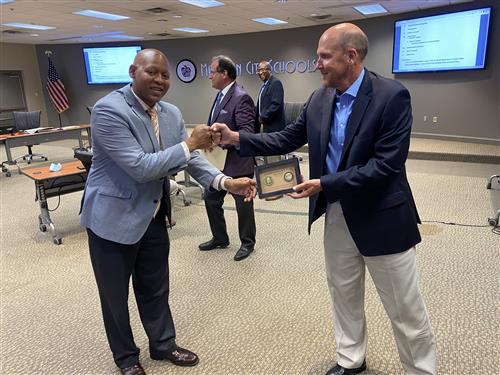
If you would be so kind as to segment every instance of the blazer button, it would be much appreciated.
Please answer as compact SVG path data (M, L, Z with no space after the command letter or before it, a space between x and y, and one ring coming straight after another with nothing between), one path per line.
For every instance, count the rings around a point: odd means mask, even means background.
M158 202L158 200L154 200L153 203L157 204Z

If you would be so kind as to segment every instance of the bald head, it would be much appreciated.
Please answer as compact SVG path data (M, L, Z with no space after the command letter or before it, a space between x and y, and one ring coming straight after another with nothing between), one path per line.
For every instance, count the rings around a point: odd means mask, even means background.
M133 65L141 65L146 64L151 61L155 59L157 59L164 60L164 61L168 66L168 60L165 54L162 52L156 49L145 49L138 52L134 60Z
M146 49L139 52L136 56L133 63L129 68L129 74L132 79L132 88L134 92L143 102L152 108L166 93L170 86L170 79L168 59L161 51L154 49Z
M351 23L343 23L331 27L324 32L320 39L333 43L345 52L350 48L356 49L360 62L362 62L366 56L368 51L368 39L364 32L357 26Z
M318 54L317 68L321 74L323 83L326 87L336 88L339 92L343 92L350 87L360 74L363 68L363 61L367 53L368 45L368 41L366 36L360 28L350 23L343 23L329 28L322 35L318 43L317 56Z

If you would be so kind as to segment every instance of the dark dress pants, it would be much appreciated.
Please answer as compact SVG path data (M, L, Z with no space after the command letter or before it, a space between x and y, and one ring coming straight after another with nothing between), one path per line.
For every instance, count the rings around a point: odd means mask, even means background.
M91 260L99 292L104 323L108 340L116 365L120 368L130 367L139 362L139 349L135 344L130 323L128 303L130 276L132 280L135 297L140 317L149 340L149 347L150 353L161 354L175 350L175 329L168 301L169 291L169 271L168 267L169 241L165 218L165 211L162 207L148 227L146 232L139 242L130 246L103 239L87 228Z
M212 235L217 242L224 243L229 243L229 240L223 207L224 199L227 193L225 190L216 191L212 190L210 191L206 190L205 197L205 204ZM254 213L253 202L244 202L244 197L239 195L233 195L235 202L238 220L238 227L241 246L246 248L253 249L255 244L256 229Z

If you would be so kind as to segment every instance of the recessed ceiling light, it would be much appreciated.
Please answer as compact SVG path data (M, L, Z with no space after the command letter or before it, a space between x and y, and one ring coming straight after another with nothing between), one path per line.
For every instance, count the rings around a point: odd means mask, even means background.
M224 3L216 0L179 0L180 2L204 8L216 7L225 5Z
M278 19L270 17L267 17L263 18L256 18L252 19L253 21L269 25L276 25L287 24L288 22Z
M39 30L44 30L55 29L55 27L41 25L22 23L14 22L10 22L8 23L2 23L1 25L5 26L9 26L13 27L22 28L32 29Z
M40 34L32 33L34 34L30 34L30 36L34 37L38 37L39 35Z
M182 18L182 16L180 15L174 15L171 17L176 18Z
M130 17L119 15L108 13L92 10L82 10L84 11L73 12L73 14L78 15L96 18L114 21L129 19Z
M172 30L182 31L180 32L195 33L205 33L210 31L208 30L195 28L187 27L182 27L180 28L175 28Z
M381 5L377 3L375 4L366 5L354 6L353 8L360 13L364 15L370 15L375 14L388 13L388 11Z
M122 34L118 34L116 35L112 35L108 37L115 39L132 40L137 40L144 39L143 37L130 35Z

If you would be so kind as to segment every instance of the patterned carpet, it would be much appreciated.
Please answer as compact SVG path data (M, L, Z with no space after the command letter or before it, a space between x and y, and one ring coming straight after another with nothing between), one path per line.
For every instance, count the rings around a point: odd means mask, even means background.
M232 258L238 247L236 217L233 200L226 198L226 216L231 242L230 248L201 253L196 246L210 237L205 211L197 188L189 187L187 191L194 204L184 208L181 198L175 200L174 215L177 224L171 231L171 304L176 325L178 343L200 354L200 364L193 368L182 368L149 359L147 339L141 326L132 293L130 301L133 328L137 345L142 348L141 361L148 374L265 375L297 374L322 375L335 363L335 344L333 338L330 301L325 279L322 245L323 219L316 223L309 237L306 230L307 202L285 198L270 202L256 200L257 243L255 252L243 262L234 262ZM0 373L8 375L50 374L55 375L79 374L98 375L118 374L105 340L97 292L89 260L85 233L79 225L78 212L81 192L61 196L59 207L51 215L64 240L61 246L53 245L48 235L38 231L38 205L34 201L34 185L32 181L14 171L11 178L0 175L0 250ZM499 238L487 226L486 218L493 215L486 178L500 171L499 165L416 160L408 160L408 173L422 220L430 221L421 226L424 241L417 248L421 286L437 339L439 354L439 374L481 374L494 375L499 373L498 283L499 267ZM402 373L390 325L370 278L367 278L366 308L369 334L368 375L393 375ZM54 161L72 161L71 141L37 146ZM434 221L479 225L475 227L441 224ZM52 210L58 205L58 199L53 197L48 204ZM300 167L307 173L306 159Z

